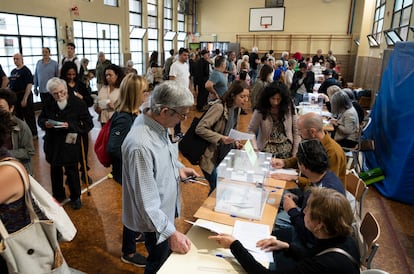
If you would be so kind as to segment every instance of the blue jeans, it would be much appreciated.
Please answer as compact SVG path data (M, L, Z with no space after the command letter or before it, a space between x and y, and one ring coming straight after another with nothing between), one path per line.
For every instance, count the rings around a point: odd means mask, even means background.
M144 274L155 274L160 268L170 255L171 251L169 247L168 240L165 241L157 245L157 238L155 232L145 232L145 245L148 252L147 263L145 269Z
M202 171L204 175L204 176L209 183L210 187L210 189L208 195L210 195L212 191L216 188L217 184L217 168L215 167L212 172L211 174L210 174L203 170Z

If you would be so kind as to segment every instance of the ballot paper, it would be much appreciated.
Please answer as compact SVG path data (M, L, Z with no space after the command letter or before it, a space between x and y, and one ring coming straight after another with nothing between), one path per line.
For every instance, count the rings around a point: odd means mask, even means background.
M268 225L261 224L236 220L233 230L233 236L242 243L242 244L257 261L262 262L273 262L273 252L266 252L256 247L256 243L260 240L270 238L270 229Z
M241 132L237 130L233 129L231 129L229 135L229 137L235 140L239 140L237 141L244 140L249 140L253 138L254 138L254 134L252 134Z
M184 221L193 225L193 226L197 226L208 230L214 233L220 234L221 233L225 233L224 229L221 227L219 223L217 223L210 221L202 219L199 219L195 222L193 222L188 220L184 220Z

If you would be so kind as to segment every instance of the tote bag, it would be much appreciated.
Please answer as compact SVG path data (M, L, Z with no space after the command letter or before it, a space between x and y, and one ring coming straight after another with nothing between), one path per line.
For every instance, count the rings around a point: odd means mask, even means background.
M20 167L18 170L25 186L25 203L31 219L31 223L17 231L9 234L1 220L0 221L0 234L2 238L0 245L0 254L5 260L7 264L9 274L49 273L64 274L70 274L71 270L63 258L57 239L57 235L56 228L53 222L49 220L39 220L33 208L30 196L29 187L29 179L26 173L22 173L22 169ZM2 163L3 166L9 164L15 168L15 164L11 164L7 161Z

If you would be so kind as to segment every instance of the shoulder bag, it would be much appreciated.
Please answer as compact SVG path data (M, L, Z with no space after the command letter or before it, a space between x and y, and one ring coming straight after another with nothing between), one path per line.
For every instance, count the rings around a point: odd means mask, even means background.
M99 161L104 167L108 167L111 165L112 161L110 156L107 151L107 146L109 139L110 136L111 120L114 117L111 117L103 126L100 131L95 142L94 147L95 153Z
M29 185L29 178L22 168L11 161L4 161L1 165L10 165L14 167L18 166L18 170L25 186L25 203L30 216L31 222L30 224L13 233L9 234L1 220L0 221L0 234L2 238L0 245L0 253L6 262L9 274L14 274L19 273L23 274L36 273L45 273L68 274L73 273L66 263L61 252L57 239L57 232L53 221L47 220L39 220L35 212L30 198Z
M206 111L200 118L194 117L192 122L190 126L186 132L183 138L178 145L180 151L185 158L187 158L192 165L199 165L201 157L204 153L206 149L209 144L209 142L196 134L196 128L199 122L204 116L208 112Z
M201 157L204 153L210 142L197 135L196 128L198 124L203 118L208 111L207 109L200 118L194 117L192 122L189 128L186 132L183 138L178 145L180 151L185 158L187 158L192 165L199 165Z

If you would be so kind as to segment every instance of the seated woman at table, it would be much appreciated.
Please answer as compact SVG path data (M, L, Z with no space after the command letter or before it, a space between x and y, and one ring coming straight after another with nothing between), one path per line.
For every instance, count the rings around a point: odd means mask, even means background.
M331 119L330 122L334 126L335 130L334 137L335 141L343 147L351 148L355 147L358 143L358 139L359 121L358 115L350 99L346 93L342 91L337 91L330 99L331 103L332 113L336 119Z
M352 229L353 215L351 207L346 197L334 190L325 188L320 188L316 187L311 189L311 194L306 207L304 211L305 215L305 225L313 234L317 239L317 243L311 250L305 251L292 244L278 240L275 238L264 239L257 242L256 246L266 251L283 251L285 255L294 258L297 263L286 270L281 266L276 266L276 270L272 271L266 268L254 259L247 249L237 240L233 236L225 234L220 234L216 236L210 236L209 239L216 240L218 244L225 248L229 248L238 261L246 271L248 273L256 273L313 274L329 273L344 274L355 274L360 273L359 266L360 256L357 244L351 236ZM331 248L338 248L350 255L341 254L337 251L329 250Z
M279 82L273 82L265 88L254 111L248 127L248 132L252 133L256 136L256 140L253 140L253 146L255 150L272 153L273 157L285 159L294 156L297 151L300 138L297 129L297 119L296 110L291 99L286 85Z
M210 185L210 190L209 194L216 188L217 180L217 173L216 169L220 162L231 149L234 145L237 148L241 148L241 144L228 136L231 129L237 128L238 121L240 112L242 108L245 108L249 97L249 89L245 81L239 80L235 80L231 85L224 95L222 97L222 101L212 104L204 116L199 122L196 128L196 133L202 138L210 142L200 160L200 167L205 177L208 181Z

